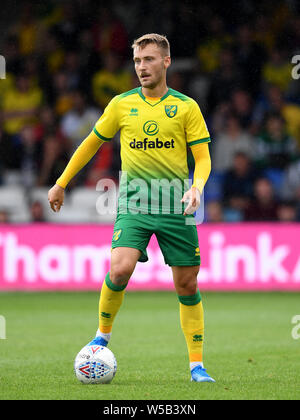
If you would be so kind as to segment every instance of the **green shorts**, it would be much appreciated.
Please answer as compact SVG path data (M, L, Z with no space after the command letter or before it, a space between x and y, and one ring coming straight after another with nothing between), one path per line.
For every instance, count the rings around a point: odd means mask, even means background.
M123 247L131 247L140 250L142 254L138 261L143 262L148 261L147 248L149 242L152 234L155 234L160 248L164 257L165 263L171 266L191 266L200 265L200 255L197 229L195 224L185 224L186 218L194 218L193 215L182 216L184 214L133 214L129 213L123 214L118 213L115 223L112 241L112 248Z

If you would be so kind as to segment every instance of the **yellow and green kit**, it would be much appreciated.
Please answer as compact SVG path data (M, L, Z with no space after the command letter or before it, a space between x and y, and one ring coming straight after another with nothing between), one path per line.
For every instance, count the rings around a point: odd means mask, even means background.
M152 234L155 234L166 263L172 266L197 266L201 263L197 231L192 215L183 215L184 205L181 200L185 191L190 188L187 160L187 145L191 148L195 161L193 186L202 191L210 171L210 158L207 144L210 140L209 133L198 105L194 100L172 89L168 89L167 93L161 98L148 98L143 95L141 88L137 88L113 98L91 132L74 153L63 173L56 182L64 189L69 182L94 155L103 143L112 139L120 129L122 170L119 193L118 212L112 240L112 248L121 247L132 247L141 251L140 261L147 261L147 247ZM195 294L186 296L179 295L180 320L187 344L191 369L202 363L204 328L203 306L198 288ZM107 273L102 288L99 306L99 331L102 343L108 343L115 317L123 301L126 285L117 285L110 278L110 273Z
M189 174L187 162L187 145L192 146L197 144L210 142L210 136L198 105L193 99L170 88L162 98L145 98L140 87L114 97L94 127L94 132L101 140L110 141L119 129L120 136L122 172L119 195L119 211L136 210L137 208L143 213L174 213L174 198L176 211L182 214L182 205L179 212L177 205L182 197L183 192L189 188L188 184ZM170 187L170 192L168 195L168 187Z
M123 246L138 248L142 253L140 261L148 261L146 249L152 233L155 233L167 264L172 265L200 265L199 246L196 225L186 224L186 220L194 216L183 216L184 204L180 202L184 192L190 188L187 160L187 147L210 142L210 135L199 107L193 99L170 88L162 98L148 98L143 95L141 87L117 96L113 98L94 127L94 133L103 141L110 141L120 129L121 160L122 164L117 217L112 242L112 248Z

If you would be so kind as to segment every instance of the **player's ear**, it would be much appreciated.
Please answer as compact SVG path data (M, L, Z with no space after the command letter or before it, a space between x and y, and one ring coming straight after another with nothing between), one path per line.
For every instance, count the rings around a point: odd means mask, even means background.
M164 59L164 65L166 69L171 65L171 57L169 56L165 56Z

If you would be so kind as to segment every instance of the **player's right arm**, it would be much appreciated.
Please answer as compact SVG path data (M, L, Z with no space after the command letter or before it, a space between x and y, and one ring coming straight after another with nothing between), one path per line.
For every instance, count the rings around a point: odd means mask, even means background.
M117 111L115 106L116 102L115 97L107 106L103 114L97 122L93 130L80 145L76 150L72 156L62 175L58 179L53 187L48 191L48 200L53 211L58 212L63 204L64 198L64 190L70 181L91 159L105 141L110 141L119 129L118 122Z
M69 162L61 176L57 180L55 185L49 190L48 195L48 200L53 211L58 212L63 204L64 198L64 190L73 177L86 165L95 154L104 142L104 141L98 138L96 134L92 131L80 145L76 150L72 156Z

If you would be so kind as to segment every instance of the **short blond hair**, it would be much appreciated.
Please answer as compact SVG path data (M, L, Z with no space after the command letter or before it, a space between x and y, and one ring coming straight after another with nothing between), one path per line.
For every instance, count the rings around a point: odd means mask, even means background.
M164 36L159 34L153 33L149 33L151 34L146 34L133 41L132 47L133 49L138 47L142 49L147 45L151 44L155 44L163 51L165 56L170 56L170 45L168 39Z

